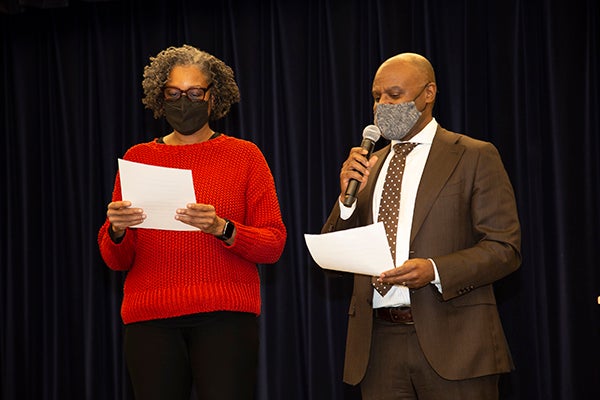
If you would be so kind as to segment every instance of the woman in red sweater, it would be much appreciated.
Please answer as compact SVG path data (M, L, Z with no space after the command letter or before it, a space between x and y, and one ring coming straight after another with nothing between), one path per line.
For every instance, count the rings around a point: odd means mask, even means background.
M253 143L213 131L207 122L223 118L240 98L232 69L215 57L188 45L164 49L144 68L144 105L153 112L155 118L165 117L174 130L169 135L131 147L122 158L130 161L158 166L192 170L196 203L183 205L173 212L173 218L197 229L193 230L164 230L135 227L146 219L145 211L121 196L120 178L117 173L112 200L108 205L107 218L98 235L99 249L108 267L116 271L127 271L121 313L125 328L124 348L127 365L136 399L189 399L193 383L199 399L250 399L254 397L258 354L258 316L261 308L260 286L257 264L275 263L283 251L286 235L273 178L263 154Z

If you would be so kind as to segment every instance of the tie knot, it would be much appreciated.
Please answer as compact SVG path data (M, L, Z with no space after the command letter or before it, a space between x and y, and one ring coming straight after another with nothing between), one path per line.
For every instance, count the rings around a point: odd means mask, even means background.
M407 154L415 148L418 144L419 143L407 142L399 142L401 143L397 143L393 146L394 148L394 152L398 154L403 155Z

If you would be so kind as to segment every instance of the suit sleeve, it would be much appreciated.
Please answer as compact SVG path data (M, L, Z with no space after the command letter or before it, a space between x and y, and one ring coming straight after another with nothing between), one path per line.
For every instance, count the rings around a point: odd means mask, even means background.
M469 292L479 287L490 284L508 275L517 269L521 264L520 243L520 226L513 189L497 149L491 143L483 143L467 156L467 165L473 164L475 168L467 168L466 174L460 177L465 187L463 202L450 212L459 215L460 220L447 220L445 226L439 226L441 231L447 231L447 235L454 235L457 242L472 243L466 246L458 246L459 250L433 257L439 272L443 290L443 299L447 300ZM450 225L461 226L464 228L454 228ZM464 220L471 221L465 225ZM451 205L452 201L446 200Z

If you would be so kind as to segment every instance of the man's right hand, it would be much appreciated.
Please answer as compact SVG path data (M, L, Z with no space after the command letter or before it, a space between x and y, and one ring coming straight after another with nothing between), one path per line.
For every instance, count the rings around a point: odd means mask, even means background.
M373 156L369 159L366 158L367 150L361 147L352 148L348 157L343 164L340 174L340 185L341 189L340 200L344 201L345 194L351 178L356 180L361 183L357 191L359 192L363 189L368 180L369 173L373 165L377 162L378 158L377 156Z

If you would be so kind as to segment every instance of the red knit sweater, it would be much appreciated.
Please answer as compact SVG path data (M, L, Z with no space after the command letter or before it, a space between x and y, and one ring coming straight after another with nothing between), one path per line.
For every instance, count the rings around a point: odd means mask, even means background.
M127 272L121 314L124 323L172 317L202 312L225 310L260 313L260 284L256 263L273 264L279 259L286 241L286 230L282 220L273 178L266 161L257 146L250 142L224 135L196 144L177 146L154 142L138 144L127 151L123 159L153 165L192 170L197 203L213 204L218 216L232 220L236 227L235 242L230 247L212 235L197 231L172 231L149 229L128 229L120 244L114 243L108 233L110 228L108 218L99 231L98 239L101 255L110 269ZM113 193L113 202L122 198L118 172Z

